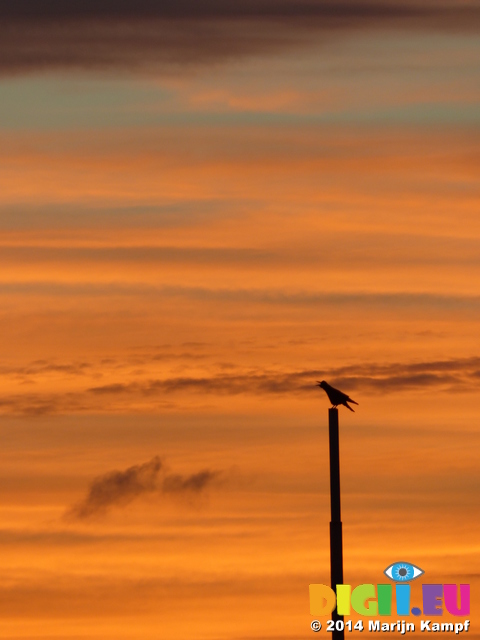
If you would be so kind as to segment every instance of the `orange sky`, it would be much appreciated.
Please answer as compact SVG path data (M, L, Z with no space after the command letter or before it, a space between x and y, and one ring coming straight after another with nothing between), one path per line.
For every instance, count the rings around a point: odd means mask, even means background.
M0 640L127 640L295 640L311 637L308 584L329 582L327 397L314 383L325 378L360 402L355 414L340 409L345 582L385 582L384 569L395 560L408 560L425 570L424 582L472 584L471 639L480 638L479 416L480 219L479 214L478 12L474 3L425 4L424 13L411 1L407 14L369 9L361 21L347 2L339 22L324 2L313 2L315 18L299 11L291 25L269 5L266 16L236 14L199 16L192 4L191 25L178 16L154 18L171 38L158 43L146 22L123 22L99 15L65 17L52 0L45 5L61 12L34 23L13 14L3 18L29 37L30 49L5 38L0 46L0 323L1 541L4 570L0 601ZM61 33L72 35L67 49Z

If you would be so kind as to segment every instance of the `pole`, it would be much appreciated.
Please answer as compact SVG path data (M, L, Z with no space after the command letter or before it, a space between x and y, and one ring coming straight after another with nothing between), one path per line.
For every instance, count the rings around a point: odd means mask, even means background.
M341 513L340 488L339 434L338 408L329 408L329 445L330 467L330 488L331 510L330 533L330 556L331 578L331 587L335 592L337 584L343 584L343 543ZM344 640L344 634L343 625L338 625L343 627L339 630L335 629L332 633L332 640ZM332 614L332 620L336 621L340 619L343 623L343 616L338 616L336 609Z

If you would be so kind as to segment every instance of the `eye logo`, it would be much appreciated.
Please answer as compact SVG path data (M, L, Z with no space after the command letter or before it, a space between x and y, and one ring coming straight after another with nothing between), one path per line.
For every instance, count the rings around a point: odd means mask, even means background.
M396 562L387 567L384 571L385 575L391 579L397 582L408 582L417 578L425 572L422 569L410 563L406 562Z

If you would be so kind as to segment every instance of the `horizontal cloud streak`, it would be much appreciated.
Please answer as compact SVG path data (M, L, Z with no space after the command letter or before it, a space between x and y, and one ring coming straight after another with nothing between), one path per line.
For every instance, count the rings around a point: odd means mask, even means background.
M118 361L107 364L84 363L78 371L75 364L62 365L58 368L47 366L38 370L31 367L5 369L1 372L7 385L11 385L36 384L47 374L70 375L70 385L65 392L56 392L47 384L43 390L23 392L5 393L0 397L0 414L33 417L63 414L138 412L146 411L155 413L176 410L182 405L206 395L219 398L243 395L289 397L311 396L317 392L316 381L324 378L334 386L365 394L384 395L406 391L422 391L434 389L446 393L478 393L480 382L480 357L410 363L400 362L385 364L373 362L358 363L350 366L303 369L297 371L258 369L246 371L232 365L227 370L208 364L207 354L202 358L183 354L200 373L159 377L154 364L161 358L164 362L169 356L140 356L122 363ZM98 379L101 370L108 382L86 387L85 378L91 379L90 385ZM202 477L190 479L192 490L197 480L201 485ZM132 377L131 366L139 367L138 374ZM176 483L171 479L171 491Z
M0 293L14 295L32 294L31 295L63 296L70 293L76 296L103 296L107 293L119 296L136 296L183 297L198 300L253 302L290 305L339 304L361 303L393 305L445 306L477 308L480 301L480 296L466 296L451 294L437 294L426 292L417 293L409 292L357 292L350 291L336 292L314 291L290 291L279 289L238 289L230 288L216 289L203 287L173 286L155 286L136 282L131 284L116 282L98 283L94 282L66 283L59 281L30 281L19 282L0 282Z
M98 246L80 245L53 246L38 244L25 245L11 244L0 244L0 263L13 264L36 264L61 263L66 266L73 264L134 263L162 264L167 263L187 265L192 264L260 265L277 267L287 264L289 269L296 265L343 266L347 254L349 264L380 264L407 265L411 264L432 265L480 265L480 256L477 237L458 237L414 236L400 233L392 234L377 231L362 234L362 243L360 247L358 234L350 239L340 232L327 232L313 244L303 243L299 246L263 249L246 246L207 246L129 245ZM99 211L95 214L100 220L103 214ZM338 251L337 245L341 242L342 252ZM238 242L245 242L242 237Z
M213 1L205 2L154 2L147 0L136 2L105 2L66 3L52 1L39 3L25 0L14 3L4 3L0 9L0 73L9 74L68 68L98 69L119 68L127 69L160 67L165 70L182 65L207 64L246 55L267 53L314 42L319 34L325 38L330 34L344 31L383 27L444 28L469 29L478 28L480 13L477 5L459 3L362 1L350 2L275 0L252 2Z
M226 19L257 18L257 19L318 17L345 20L356 18L375 18L432 15L446 10L449 5L430 2L387 2L380 0L342 1L336 2L321 0L244 0L240 3L233 0L205 0L201 3L191 0L165 0L159 3L154 0L104 0L100 2L92 0L85 0L81 3L66 3L59 0L45 0L41 3L31 0L18 0L14 3L2 4L0 11L0 18L21 20L38 19L106 19L115 20L123 18L134 19L141 17L185 20L196 19ZM452 6L462 9L458 2Z
M397 312L420 311L436 312L434 311L463 312L477 315L480 310L480 296L474 295L441 294L426 292L369 292L343 291L339 292L321 291L296 291L277 289L247 289L231 288L213 289L202 287L164 286L153 286L139 282L127 283L113 282L95 283L91 282L79 283L65 283L57 281L23 281L18 282L0 282L0 294L16 296L31 295L61 297L70 295L95 298L107 295L141 298L148 296L153 302L157 299L180 298L197 302L234 303L242 304L246 303L272 306L325 308L332 307L345 308L353 306L359 311L366 309L370 310L378 308Z
M1 250L1 256L0 261L39 263L52 262L57 263L61 261L65 266L72 262L93 263L131 262L146 263L215 264L232 264L280 262L280 255L275 256L270 252L263 250L245 247L174 247L170 246L104 247L35 247L29 246L19 247L3 246Z
M327 377L335 384L344 384L352 388L384 393L403 390L428 388L434 386L447 386L454 389L471 390L478 387L478 379L480 368L480 357L466 359L407 364L399 363L384 365L373 363L333 369L319 369L288 373L274 372L255 373L239 375L219 375L201 378L187 377L170 378L163 380L154 380L142 383L116 384L94 387L89 390L93 394L101 395L106 394L138 393L148 395L159 393L192 392L235 395L241 393L270 394L285 394L309 392L315 392L316 377Z

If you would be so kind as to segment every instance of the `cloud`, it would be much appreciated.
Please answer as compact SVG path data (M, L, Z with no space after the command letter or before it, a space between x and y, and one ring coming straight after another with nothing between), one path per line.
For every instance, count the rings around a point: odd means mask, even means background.
M75 263L83 265L89 263L93 264L132 263L153 265L172 264L214 265L214 266L230 264L235 265L244 265L245 263L260 264L280 260L270 252L247 247L179 247L163 246L85 247L71 246L59 247L37 246L20 246L2 246L1 261L10 264L15 264L27 262L31 264L61 263L65 265Z
M50 374L58 374L72 376L82 376L86 374L91 365L86 362L78 362L64 363L60 364L54 361L44 360L36 360L25 366L0 366L0 376L9 376L20 379L27 379Z
M390 364L366 363L337 368L311 369L294 372L273 372L265 371L241 374L224 374L205 377L173 377L160 380L105 385L89 388L89 392L96 395L121 394L138 394L146 396L164 393L208 393L220 395L236 395L244 393L257 394L297 394L314 392L316 380L327 378L331 384L374 393L388 393L414 389L442 387L450 391L471 391L478 390L478 379L480 375L480 357L418 363L394 363Z
M190 492L200 492L215 479L219 476L219 471L203 470L199 472L188 476L183 476L178 474L174 474L166 476L162 485L162 490L167 493Z
M399 311L418 310L435 312L448 310L476 313L480 310L480 296L476 295L399 292L352 292L296 291L280 289L260 289L218 288L151 285L136 282L132 283L123 283L119 281L67 283L56 280L37 281L0 282L0 294L23 295L63 296L67 294L95 298L109 294L136 298L147 295L155 299L182 298L188 300L245 305L244 303L290 307L307 307L324 309L329 306L339 309L354 306L357 310L361 306L366 309L386 309ZM268 260L268 254L260 252L255 259Z
M16 394L0 398L0 413L6 415L20 415L28 417L40 417L60 413L66 410L66 412L77 412L82 409L77 402L71 403L67 403L65 397L61 398L53 394L42 394Z
M16 0L16 3L3 3L0 7L0 19L20 22L37 21L85 20L89 21L154 20L177 20L181 22L199 21L247 20L270 21L313 20L329 21L328 26L346 24L363 19L373 21L389 19L416 18L431 19L435 16L453 13L460 15L474 11L475 5L469 2L426 0L245 0L241 2L235 0L164 0L160 3L155 0L85 0L81 3L66 3L62 0L44 0L41 4L36 0Z
M192 66L215 63L242 56L274 52L290 47L304 46L348 31L390 27L476 29L479 25L480 10L476 4L453 2L379 0L375 1L357 0L335 2L331 0L206 0L165 0L158 2L151 0L104 0L76 3L57 1L17 0L0 6L0 73L11 74L72 68L92 70L154 68L174 70L183 65Z
M160 458L156 456L148 462L130 467L123 471L112 471L94 479L86 497L69 511L67 515L77 519L87 518L93 515L105 513L111 507L117 505L126 505L142 495L158 491L158 478L162 465Z
M98 396L98 400L92 400L92 396L88 391L62 392L39 391L38 393L19 393L0 396L0 415L24 416L31 418L37 418L54 415L76 415L88 413L115 413L129 409L135 413L143 407L137 408L121 406L111 402L107 408L100 399L102 395ZM177 409L176 405L169 400L163 400L156 398L155 403L155 410L159 411ZM114 393L122 394L125 385L115 384L111 386Z
M0 415L20 415L34 418L49 415L94 413L141 412L146 410L155 412L175 410L188 399L194 398L195 403L200 396L223 397L242 395L269 396L305 396L318 393L315 381L325 379L332 385L353 393L384 395L406 391L418 391L436 389L445 393L478 393L480 382L480 357L413 362L398 362L390 363L364 362L340 367L306 368L293 371L270 370L266 369L240 370L233 364L226 367L219 364L217 370L211 373L206 369L204 375L173 375L162 378L147 378L152 355L143 355L133 361L143 369L132 373L130 358L105 372L108 382L85 388L81 376L74 390L62 393L49 390L0 395ZM93 381L97 376L97 369L92 363L91 368ZM121 381L114 380L117 375L121 376ZM126 376L131 379L124 382Z
M64 517L68 520L80 520L104 514L113 507L124 507L144 495L163 494L171 494L182 495L202 492L220 475L221 471L205 469L190 475L172 474L164 474L163 462L157 455L149 461L142 464L132 466L123 471L114 470L94 479L85 498L66 512Z
M351 389L361 389L367 392L380 392L387 393L399 391L437 387L441 387L449 391L478 391L478 381L476 380L480 366L480 357L413 363L397 363L387 364L369 363L338 368L326 372L332 379L335 384L347 386Z

